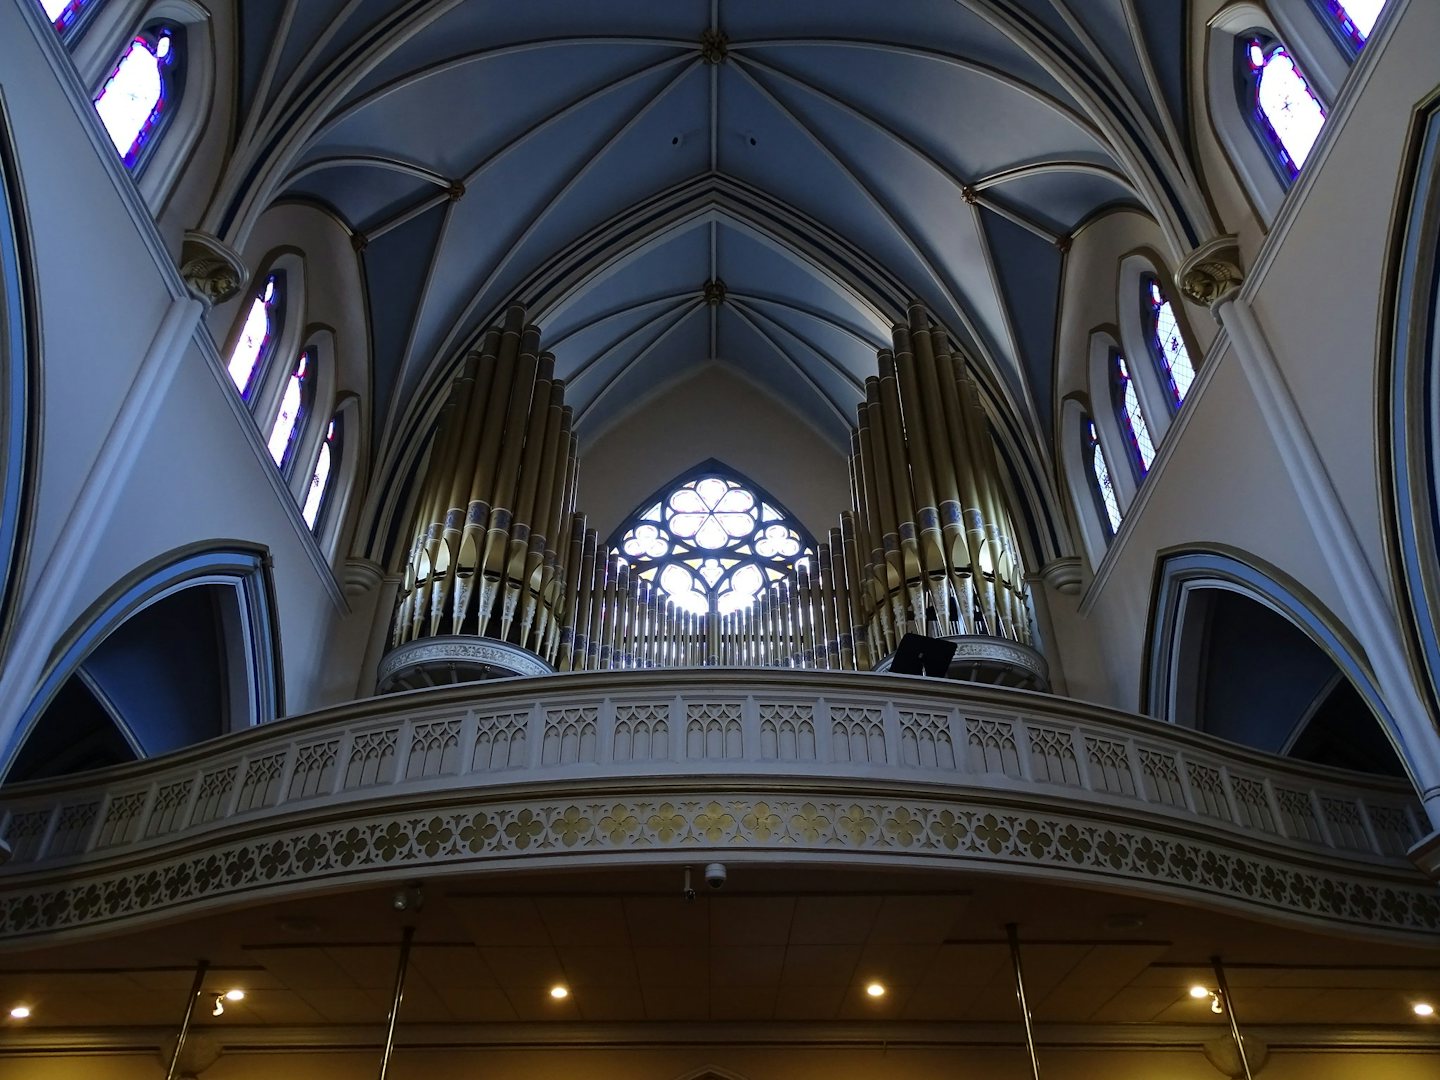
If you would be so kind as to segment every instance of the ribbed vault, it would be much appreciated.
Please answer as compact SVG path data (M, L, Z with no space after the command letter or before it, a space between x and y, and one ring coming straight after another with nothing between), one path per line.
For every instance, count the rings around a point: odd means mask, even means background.
M896 6L845 0L820 7L747 0L652 0L618 6L556 0L543 11L495 3L297 0L241 11L242 125L233 161L206 224L237 243L273 199L301 198L329 205L357 235L369 287L378 447L408 439L436 381L508 300L527 302L558 349L557 373L573 383L581 433L602 431L640 392L707 360L733 364L843 441L867 366L907 299L921 299L968 350L996 372L1024 423L1049 434L1056 300L1068 235L1107 206L1141 204L1157 217L1178 251L1192 241L1199 204L1185 157L1179 94L1184 5L1113 0L939 0ZM625 220L627 253L567 292L555 290L566 252ZM744 213L712 211L683 221L643 211L682 189L695 207L706 193L789 220L791 235L755 229Z

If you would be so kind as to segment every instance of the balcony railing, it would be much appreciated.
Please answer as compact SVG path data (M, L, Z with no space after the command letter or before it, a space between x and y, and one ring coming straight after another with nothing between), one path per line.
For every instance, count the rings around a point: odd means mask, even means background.
M680 860L713 850L731 858L993 868L1250 908L1270 916L1404 934L1440 932L1440 893L1405 857L1426 830L1411 789L1403 782L1296 763L1136 716L1038 694L876 674L705 669L560 675L392 695L276 723L160 758L66 779L15 785L0 792L0 832L13 851L0 873L0 939L97 928L197 901L215 902L268 890L289 892L352 878L475 871L494 866Z

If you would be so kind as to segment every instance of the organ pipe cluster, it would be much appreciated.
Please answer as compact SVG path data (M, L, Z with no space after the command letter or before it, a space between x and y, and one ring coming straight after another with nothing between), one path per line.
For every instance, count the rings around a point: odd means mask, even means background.
M1001 636L1029 644L1030 632L1024 581L987 417L963 356L950 352L945 331L932 326L924 307L916 304L908 311L908 325L894 328L892 349L878 353L879 374L866 379L866 401L859 407L850 463L854 515L840 523L846 552L853 543L855 637L875 658L890 654L906 630L934 620L941 634Z
M839 514L839 526L743 610L696 612L679 605L614 551L608 551L575 507L577 445L552 354L540 352L540 335L515 305L466 358L437 424L392 643L450 633L500 639L531 650L562 671L716 665L868 670L892 653L905 631L1031 639L1023 575L986 415L962 356L950 352L946 335L917 304L878 358L879 375L868 378L849 457L853 507Z
M420 499L419 519L394 627L394 644L441 634L471 634L509 641L547 658L557 651L567 587L566 562L575 499L577 442L572 430L572 409L564 404L564 383L553 376L554 356L540 351L540 331L525 324L525 310L517 304L507 311L502 325L486 332L478 349L467 354L440 415Z

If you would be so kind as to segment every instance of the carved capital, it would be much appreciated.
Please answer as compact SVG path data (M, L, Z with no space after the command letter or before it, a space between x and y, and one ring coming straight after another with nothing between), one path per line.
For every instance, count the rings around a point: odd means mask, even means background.
M181 276L192 295L208 306L224 303L238 294L248 279L249 273L239 255L215 237L203 232L189 230L185 233L179 267Z
M1212 239L1194 250L1180 266L1177 276L1182 293L1191 301L1213 308L1216 304L1232 295L1243 284L1244 272L1241 264L1237 239L1233 234Z
M1042 567L1041 577L1048 586L1063 594L1074 595L1080 593L1083 580L1083 569L1081 559L1073 556L1056 559Z

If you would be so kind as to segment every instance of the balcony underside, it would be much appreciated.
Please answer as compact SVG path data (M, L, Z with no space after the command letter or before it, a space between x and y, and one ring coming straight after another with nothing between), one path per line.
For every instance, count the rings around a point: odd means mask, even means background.
M71 779L8 788L0 825L14 855L0 874L0 940L15 944L66 938L254 902L421 877L706 862L887 870L952 868L1154 896L1297 925L1430 942L1440 929L1440 893L1405 857L1421 835L1419 811L1403 783L1293 763L1149 720L1040 695L894 676L711 670L553 676L394 695L285 721L163 758Z

